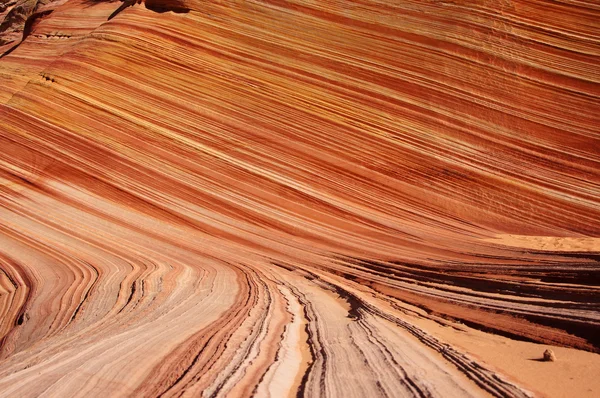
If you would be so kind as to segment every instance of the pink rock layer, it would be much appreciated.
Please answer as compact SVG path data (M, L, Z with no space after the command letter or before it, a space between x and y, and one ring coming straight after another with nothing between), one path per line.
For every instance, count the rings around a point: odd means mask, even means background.
M600 346L600 7L593 2L522 0L428 1L423 0L318 2L296 0L137 2L3 0L0 10L0 396L384 396L597 396ZM557 355L557 363L537 362L549 344Z

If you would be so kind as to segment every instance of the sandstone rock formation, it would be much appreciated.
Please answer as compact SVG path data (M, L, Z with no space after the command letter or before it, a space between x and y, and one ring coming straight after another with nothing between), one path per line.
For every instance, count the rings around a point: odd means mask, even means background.
M497 0L455 1L419 0L318 2L305 0L200 1L0 0L0 381L0 397L143 396L446 396L597 396L600 391L600 158L600 6L587 1ZM560 360L549 367L539 362L540 344L552 346Z

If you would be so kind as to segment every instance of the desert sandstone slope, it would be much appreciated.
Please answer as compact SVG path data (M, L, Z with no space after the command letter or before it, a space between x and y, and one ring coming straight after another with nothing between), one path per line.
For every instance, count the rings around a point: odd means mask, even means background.
M341 397L401 396L590 397L600 394L600 106L600 5L595 1L489 0L462 1L404 0L309 1L305 0L205 1L0 0L0 317L0 397L179 396L318 396ZM557 363L538 361L549 346L557 353Z

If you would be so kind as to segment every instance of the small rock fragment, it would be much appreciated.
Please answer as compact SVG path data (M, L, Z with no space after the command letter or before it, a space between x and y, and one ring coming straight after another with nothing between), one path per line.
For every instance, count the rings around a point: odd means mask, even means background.
M556 361L556 357L555 353L551 350L550 349L546 349L543 354L543 357L544 361L551 362L552 362Z

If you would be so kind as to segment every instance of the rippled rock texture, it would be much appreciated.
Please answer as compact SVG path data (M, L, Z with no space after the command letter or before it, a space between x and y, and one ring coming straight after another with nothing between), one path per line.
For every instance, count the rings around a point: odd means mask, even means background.
M600 365L600 8L595 1L479 0L311 1L307 0L199 1L0 0L0 365L0 397L237 396L371 397L376 396L455 397L598 396ZM542 353L551 346L558 360L543 363Z

